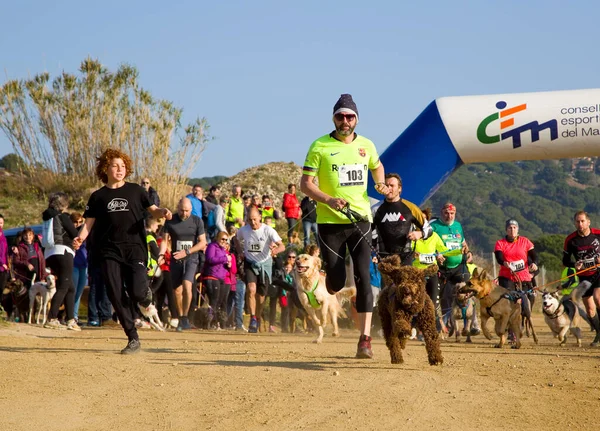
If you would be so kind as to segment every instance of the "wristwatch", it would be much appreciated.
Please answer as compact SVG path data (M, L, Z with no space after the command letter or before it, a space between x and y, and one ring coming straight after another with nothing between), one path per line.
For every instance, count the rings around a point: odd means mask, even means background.
M189 256L190 254L190 250L189 249L185 249L186 256Z

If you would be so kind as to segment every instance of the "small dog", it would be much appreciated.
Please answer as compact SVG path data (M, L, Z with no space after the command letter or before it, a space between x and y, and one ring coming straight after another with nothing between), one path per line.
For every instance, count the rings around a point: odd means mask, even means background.
M576 339L577 346L581 348L581 330L579 326L581 318L577 307L571 298L564 298L561 302L559 292L551 293L544 291L542 296L543 302L543 312L545 321L555 336L557 336L560 342L560 346L566 345L566 335L569 329Z
M492 317L495 321L495 332L500 338L500 342L494 346L501 349L507 341L507 329L511 330L515 337L514 343L511 347L518 350L521 346L521 338L523 335L521 328L521 296L523 293L516 291L510 291L500 286L496 285L488 278L485 270L480 271L476 268L469 282L459 287L459 292L474 295L480 300L480 307L481 325L483 333L488 340L492 340L492 336L487 327L487 321ZM530 317L526 317L526 324L533 330ZM538 340L534 330L533 337L536 344Z
M23 322L25 322L27 318L28 302L28 291L23 282L17 279L11 279L6 283L2 293L5 295L11 295L13 303L13 309L11 316L7 316L8 320Z
M339 336L338 320L338 315L346 316L338 298L345 296L351 297L356 295L356 288L352 287L345 287L335 295L329 294L326 288L325 276L320 273L321 261L319 258L306 254L302 254L297 257L296 264L296 268L299 278L301 288L298 292L298 296L302 305L316 327L318 331L318 335L314 342L321 343L324 335L324 329L327 323L328 314L333 326L333 336Z
M467 294L459 292L457 292L454 298L452 308L451 317L450 315L452 328L449 334L450 337L454 331L457 343L460 342L460 336L466 336L466 343L472 343L470 332L474 314L476 311L474 299ZM462 331L458 331L458 322L463 321L463 327Z
M411 324L413 320L423 335L430 365L439 365L443 363L439 337L436 328L435 312L433 302L426 292L426 277L432 275L438 271L437 265L433 265L423 270L410 266L402 266L400 256L393 255L382 259L379 265L379 270L382 275L384 288L380 292L378 300L378 310L387 347L390 351L391 363L396 364L403 363L402 351L405 347L406 341L411 335Z
M34 306L37 301L38 307L37 306L38 311L36 319L36 324L40 325L40 316L43 311L43 318L42 325L46 324L48 313L49 304L56 291L56 277L49 273L46 277L46 281L38 281L32 285L29 291L29 311L28 324L32 324L32 317L34 313Z

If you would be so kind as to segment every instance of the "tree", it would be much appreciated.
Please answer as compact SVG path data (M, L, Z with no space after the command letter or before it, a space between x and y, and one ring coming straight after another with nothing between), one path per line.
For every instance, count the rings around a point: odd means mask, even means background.
M9 153L0 159L0 166L10 172L16 173L22 171L26 166L26 165L22 158L18 155L14 153Z
M134 164L134 174L138 177L148 176L161 191L161 196L170 204L174 204L209 141L208 124L206 118L198 118L186 127L181 124L182 109L165 100L154 99L150 93L139 86L137 69L129 65L121 65L116 72L110 72L97 60L87 58L81 64L78 76L65 72L51 81L49 73L41 73L28 80L10 80L0 87L0 128L4 131L18 156L22 157L31 175L67 176L71 181L87 184L94 177L95 159L106 147L117 147L128 153Z

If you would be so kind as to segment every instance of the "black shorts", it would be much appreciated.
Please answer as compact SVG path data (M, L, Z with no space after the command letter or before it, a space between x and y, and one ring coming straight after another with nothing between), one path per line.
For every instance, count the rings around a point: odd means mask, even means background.
M590 297L593 295L594 289L600 288L600 274L593 274L595 275L586 276L582 276L584 275L579 276L579 285L581 285L581 283L585 281L590 283L590 285L584 292L582 296L584 298Z
M184 259L180 260L171 260L170 269L173 287L177 288L182 285L183 281L188 281L193 283L197 269L198 263L196 259L193 260L189 259Z
M268 289L268 280L264 280L263 278L258 276L251 268L251 264L248 262L245 266L245 282L247 286L250 283L256 283L256 293L261 296L266 296Z

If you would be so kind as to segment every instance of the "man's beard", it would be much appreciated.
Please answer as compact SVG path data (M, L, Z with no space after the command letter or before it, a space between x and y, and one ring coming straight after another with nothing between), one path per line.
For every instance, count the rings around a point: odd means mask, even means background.
M353 134L354 132L354 128L349 126L347 129L344 129L343 126L336 126L336 132L339 136L346 137L347 137Z

